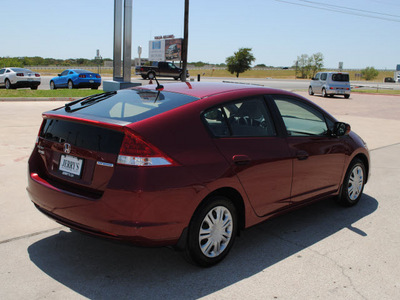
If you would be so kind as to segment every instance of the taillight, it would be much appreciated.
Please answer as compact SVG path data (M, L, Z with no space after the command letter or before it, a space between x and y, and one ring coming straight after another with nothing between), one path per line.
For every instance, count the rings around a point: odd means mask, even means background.
M96 78L101 78L101 76L100 75L96 75Z
M24 74L25 73L17 73L16 76L22 76L23 78Z
M36 73L35 72L35 77L40 77L40 74Z
M332 90L335 88L331 87L329 88Z
M138 166L142 167L147 166L168 166L177 165L177 163L175 162L160 150L154 146L149 143L145 141L137 135L132 132L128 129L125 129L125 134L120 150L118 157L117 163L123 165Z
M79 78L86 78L86 75L82 74L81 75L80 73Z

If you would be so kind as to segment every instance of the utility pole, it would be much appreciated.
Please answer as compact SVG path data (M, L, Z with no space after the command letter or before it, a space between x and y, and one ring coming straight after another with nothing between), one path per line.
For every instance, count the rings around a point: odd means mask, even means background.
M181 79L182 82L186 82L187 67L187 63L188 43L188 36L189 8L189 0L185 0L184 19L184 35L182 49L183 70L182 74Z

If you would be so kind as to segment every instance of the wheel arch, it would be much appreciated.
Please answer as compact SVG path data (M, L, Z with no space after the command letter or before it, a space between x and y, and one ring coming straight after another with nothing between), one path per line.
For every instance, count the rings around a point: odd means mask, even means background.
M207 202L210 198L217 196L222 196L227 198L232 202L235 207L237 213L238 223L239 224L238 229L238 233L245 228L245 209L244 200L241 194L235 189L231 187L224 187L213 191L213 192L209 193L198 206L195 211L193 215L194 216L202 205Z

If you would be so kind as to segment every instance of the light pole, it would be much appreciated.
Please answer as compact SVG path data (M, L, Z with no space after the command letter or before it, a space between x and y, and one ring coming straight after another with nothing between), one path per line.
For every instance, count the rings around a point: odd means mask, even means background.
M186 82L187 67L187 63L188 43L188 32L189 12L189 0L185 0L184 20L184 36L182 48L183 71L182 73L181 80L182 82Z

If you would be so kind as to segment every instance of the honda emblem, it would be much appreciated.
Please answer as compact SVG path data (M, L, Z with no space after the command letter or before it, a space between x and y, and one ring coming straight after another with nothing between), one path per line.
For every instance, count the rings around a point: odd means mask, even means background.
M71 145L69 143L65 143L64 146L64 152L68 154L71 152Z

